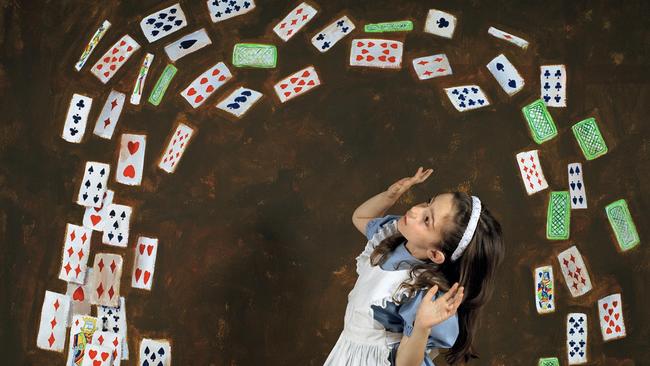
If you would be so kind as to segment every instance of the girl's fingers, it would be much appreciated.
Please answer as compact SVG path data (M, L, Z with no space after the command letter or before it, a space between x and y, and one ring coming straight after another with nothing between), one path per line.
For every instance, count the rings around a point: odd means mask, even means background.
M430 288L426 296L431 301L433 301L433 298L438 291L438 287L439 286L435 285L431 288Z
M456 292L458 288L458 283L455 283L442 297L445 301L449 301L449 299L453 297Z

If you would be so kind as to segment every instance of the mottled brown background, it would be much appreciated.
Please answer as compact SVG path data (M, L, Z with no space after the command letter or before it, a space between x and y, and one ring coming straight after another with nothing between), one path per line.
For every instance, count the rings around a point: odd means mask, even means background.
M173 2L140 1L110 2L52 1L2 1L0 24L0 163L0 356L6 365L64 364L64 354L37 350L35 343L44 290L65 292L65 283L57 278L65 223L81 223L83 208L73 202L86 160L116 162L117 137L127 130L148 134L144 181L138 188L109 182L117 201L134 205L131 239L142 233L160 238L153 291L131 289L132 250L105 246L95 232L92 250L120 253L125 259L122 293L126 298L131 360L122 364L135 364L141 337L171 337L174 365L321 365L341 332L347 296L355 281L354 260L366 242L351 224L351 213L362 202L423 165L436 171L426 183L413 189L389 213L402 214L408 207L444 190L468 189L482 197L504 225L508 250L493 300L486 308L477 346L482 356L477 365L533 365L541 355L564 358L565 314L574 311L588 312L591 364L638 365L650 363L648 294L649 254L648 207L649 151L648 104L650 100L648 3L644 1L608 2L540 1L319 1L320 13L297 35L286 44L273 35L270 28L297 3L260 0L255 12L214 25L209 19L205 1L181 1L191 26L150 46L137 25L142 16ZM350 36L322 56L309 43L309 37L343 11L357 21L357 38L364 23L412 18L416 30L407 34L383 34L387 38L405 40L403 69L395 72L347 67ZM566 163L583 161L589 209L572 211L571 240L559 242L546 241L544 231L548 191L527 197L513 157L518 151L538 148L551 190L567 189ZM279 63L274 70L234 69L235 80L195 111L177 94L198 74L221 59L229 63L233 44L244 41L265 41L278 45ZM550 110L560 130L556 138L538 147L530 137L519 108L539 96L539 64L566 63L568 70L568 108ZM141 106L126 105L113 140L107 141L92 135L93 125L111 87L130 94L144 51L156 53ZM179 71L159 108L145 102L167 59L162 47L182 35L205 26L214 44L176 62ZM571 300L554 255L575 242L585 256L595 288L587 295ZM603 207L617 198L626 198L642 239L640 247L626 254L618 253ZM143 47L107 85L102 85L88 70L112 43L128 31ZM199 130L175 174L167 175L155 166L167 137L177 119L193 122ZM602 344L595 304L598 298L622 290L628 338ZM308 94L280 106L271 88L275 81L311 63L317 67L324 84ZM59 133L73 92L88 94L95 98L84 141L80 144L65 143ZM586 163L569 127L587 116L596 116L611 151L605 156ZM558 303L556 313L539 317L534 310L532 268L551 262L555 268ZM262 91L266 96L240 122L227 119L212 106L239 83ZM467 82L481 84L493 102L490 108L461 114L452 109L441 88ZM503 51L527 80L526 89L509 99L484 67L487 62ZM412 58L444 51L452 62L453 76L421 82L416 79L409 62ZM450 9L460 20L452 41L422 33L427 8ZM81 72L72 69L89 37L105 18L114 24ZM522 35L532 43L527 52L486 34L491 24Z

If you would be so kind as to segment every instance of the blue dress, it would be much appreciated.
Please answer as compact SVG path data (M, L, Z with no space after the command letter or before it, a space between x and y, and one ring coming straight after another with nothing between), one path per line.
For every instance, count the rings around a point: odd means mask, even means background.
M385 308L378 306L372 306L374 319L380 323L388 330L411 336L417 310L427 290L419 290L414 297L400 304L388 301ZM432 328L427 340L426 349L422 366L435 366L426 351L432 348L451 348L456 340L459 332L459 328L457 314L453 316ZM426 263L412 256L405 246L406 240L390 253L388 259L381 265L382 269L390 271L409 268L415 264ZM402 217L397 215L388 215L381 218L371 220L366 226L366 235L369 241L380 227L389 222ZM395 365L396 356L399 343L397 343L391 348L390 357L391 365ZM435 299L445 293L440 291L435 295Z

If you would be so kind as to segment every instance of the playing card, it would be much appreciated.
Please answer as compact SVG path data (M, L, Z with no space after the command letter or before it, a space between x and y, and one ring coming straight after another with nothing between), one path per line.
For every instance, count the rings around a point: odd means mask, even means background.
M557 256L566 283L573 297L577 297L586 293L592 289L592 285L586 268L583 259L576 246L572 246Z
M355 26L351 20L346 16L342 16L342 17L334 21L312 37L311 42L314 47L321 53L327 52L334 45L348 34L355 29Z
M92 98L79 94L74 93L70 102L61 136L65 140L72 143L78 143L82 140L86 127L88 116L92 103Z
M497 81L503 90L510 96L514 95L520 91L524 86L525 84L524 80L510 61L506 58L504 54L500 54L489 62L486 66L487 68Z
M120 183L128 185L140 185L142 178L146 144L146 135L130 134L122 134L121 138L119 154L117 165L115 172L115 180Z
M186 35L174 42L165 46L164 50L172 62L177 60L206 46L212 43L204 27L192 33Z
M110 190L106 190L100 207L86 207L83 219L83 226L92 230L103 232L107 214L107 207L112 203L114 195L114 191Z
M587 363L587 333L588 329L587 324L587 316L583 313L569 313L567 316L567 348L568 364L570 365Z
M285 42L291 38L304 26L317 14L317 10L305 2L303 2L295 8L273 28L273 31Z
M111 24L108 20L104 20L93 35L88 43L84 49L78 61L75 65L75 70L80 71L96 47L99 42L103 37L108 29L110 28Z
M110 348L93 344L86 344L84 355L82 361L81 366L108 366L112 365L112 352Z
M412 60L413 67L417 75L420 80L425 80L437 77L451 75L452 71L447 56L444 54L438 54L436 55L426 56L418 58Z
M541 96L547 106L552 107L566 107L566 70L565 65L544 65L540 66L540 74Z
M626 332L623 317L621 294L620 293L616 293L602 298L598 300L599 317L601 330L604 342L605 341L622 338L626 336Z
M113 45L95 64L90 71L104 84L109 81L126 62L140 46L136 41L127 34L126 34Z
M153 280L158 244L158 239L139 236L135 248L135 256L131 287L150 290Z
M187 25L186 17L179 3L177 3L164 9L155 12L143 18L140 24L142 31L149 43L151 43L177 31L183 28Z
M148 100L152 105L157 106L159 105L171 81L177 72L177 68L172 64L168 64L165 68L161 74L154 87L150 95Z
M145 84L146 78L153 61L154 55L148 52L143 59L138 75L136 79L132 93L130 99L130 103L137 106L140 102L143 91Z
M597 124L595 118L588 118L580 122L579 122L572 126L572 130L586 159L588 160L592 160L607 153L608 149L604 140L600 132Z
M454 87L445 88L445 92L455 108L459 111L462 112L488 106L490 103L482 89L476 85L466 85Z
M313 66L309 66L285 78L274 85L274 89L278 97L282 103L294 98L299 95L303 94L321 84L318 74Z
M193 81L180 93L193 108L197 108L219 88L232 78L232 74L228 68L223 62L219 62L211 67L200 75Z
M398 41L379 39L354 39L351 44L350 59L350 66L361 66L383 68L392 68L397 69L401 68L403 48L403 43Z
M488 30L489 34L495 37L509 42L523 49L527 48L529 43L525 40L519 37L513 35L504 31L498 29L494 27L490 27Z
M99 253L95 255L94 262L93 271L89 286L91 290L90 295L90 303L94 304L110 306L117 306L119 301L120 285L120 281L122 270L122 258L120 255L105 253Z
M98 322L97 327L102 331L109 332L119 335L122 341L121 359L125 360L129 358L128 344L127 339L127 326L126 321L125 298L120 296L119 305L115 307L98 305L96 308L97 310L97 316Z
M91 313L91 309L89 301L89 294L88 285L90 277L92 274L92 268L87 268L85 278L85 284L79 284L68 282L67 287L66 295L70 297L70 307L67 318L67 326L69 327L72 323L72 319L74 315L86 315Z
M89 161L85 166L84 175L80 185L77 202L80 205L88 207L100 207L107 187L107 183L110 170L109 164Z
M536 143L540 144L551 139L557 135L557 129L554 122L543 101L541 99L535 101L530 104L523 107L522 112L527 122L533 138Z
M567 165L568 173L568 180L571 204L571 209L586 209L587 205L586 190L584 185L583 172L582 164L578 162L574 163L571 163Z
M208 9L212 22L216 23L236 16L242 15L249 12L255 8L255 4L253 0L208 0L207 3Z
M58 278L67 282L71 282L79 284L84 284L91 242L92 230L88 228L68 223L66 227L61 267Z
M74 315L70 327L70 335L69 340L68 355L66 363L66 366L80 366L84 357L86 346L91 344L92 336L97 329L97 318L86 315Z
M233 66L238 67L270 68L275 68L277 61L277 49L275 45L248 43L238 43L233 46L232 62Z
M111 332L107 331L98 331L100 330L94 332L91 344L107 348L110 352L110 357L112 360L111 365L115 366L119 366L122 358L122 336L116 333Z
M552 266L548 265L535 268L534 274L535 282L535 301L537 312L540 314L552 313L555 309L554 280Z
M569 238L570 232L570 196L568 191L554 191L550 193L547 214L546 237L550 240L565 240Z
M408 31L413 30L413 22L409 20L403 20L405 21L382 22L383 23L366 24L364 27L364 32L369 33L397 32Z
M606 206L605 209L608 220L615 234L616 239L621 250L625 251L635 247L640 243L640 239L630 212L626 202L624 199L620 199Z
M179 123L170 137L166 148L163 153L158 165L161 169L169 173L173 173L174 172L194 133L194 129L182 123Z
M440 36L440 37L452 39L455 28L457 22L456 17L451 14L438 10L434 9L430 9L427 15L424 31L425 32Z
M107 215L104 220L106 220L103 233L102 242L105 244L122 247L127 247L130 225L130 219L132 211L131 207L119 204L111 203L107 208Z
M105 139L111 139L123 107L125 99L125 94L112 89L97 120L95 126L93 133L96 135Z
M144 366L154 365L157 366L167 366L171 365L171 347L169 341L165 339L153 339L143 338L140 344L139 357L139 365Z
M218 103L216 107L229 113L239 118L249 110L252 106L255 103L262 97L262 93L254 90L242 87L240 87Z
M556 357L549 357L547 358L540 358L538 361L538 366L560 366L559 359Z
M519 152L516 156L521 176L528 195L531 195L544 189L548 188L548 184L544 176L538 155L538 150L530 150L532 151Z
M65 333L70 303L69 296L49 291L46 291L41 311L41 315L39 329L36 343L38 348L59 352L63 352L65 341Z

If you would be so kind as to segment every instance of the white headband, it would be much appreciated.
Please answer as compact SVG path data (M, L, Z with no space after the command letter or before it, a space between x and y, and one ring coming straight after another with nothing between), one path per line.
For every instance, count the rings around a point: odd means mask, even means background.
M481 202L479 198L475 196L472 196L472 210L470 218L468 224L464 233L457 247L451 256L451 260L454 261L458 259L462 254L470 242L477 226L481 211Z

